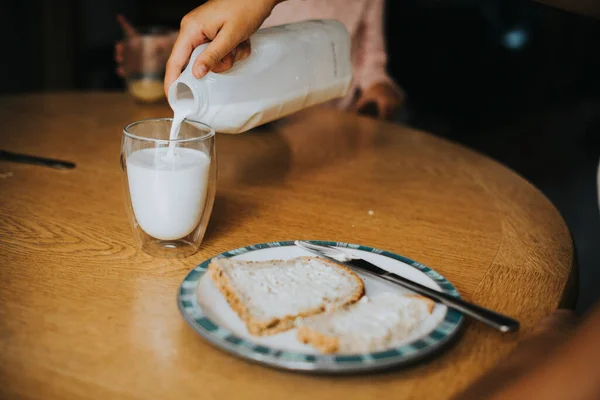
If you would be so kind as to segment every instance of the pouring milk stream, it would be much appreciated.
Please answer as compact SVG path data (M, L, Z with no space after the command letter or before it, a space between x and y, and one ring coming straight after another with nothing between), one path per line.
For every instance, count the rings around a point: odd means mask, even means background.
M235 64L230 70L223 73L208 73L203 79L196 79L191 72L194 60L208 45L201 45L194 50L187 67L169 89L168 100L174 114L170 135L171 140L177 139L182 121L187 118L205 123L220 133L241 133L260 125L283 117L307 107L345 96L352 84L351 42L348 33L341 22L330 20L311 20L261 29L251 36L252 53L248 58ZM130 191L135 215L143 230L151 236L163 240L173 240L181 238L192 232L198 223L206 196L209 159L202 151L177 146L177 142L170 142L168 148L149 148L138 151L131 155L128 161ZM142 188L148 186L156 188L151 192Z

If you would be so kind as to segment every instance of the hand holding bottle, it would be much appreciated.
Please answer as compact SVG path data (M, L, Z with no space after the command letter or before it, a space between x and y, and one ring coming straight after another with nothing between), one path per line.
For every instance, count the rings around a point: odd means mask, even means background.
M221 72L230 69L234 62L247 58L250 54L250 45L248 38L255 33L270 14L272 10L281 0L211 0L187 14L182 20L179 34L167 64L164 86L166 93L172 83L176 80L187 63L193 50L199 45L210 42L205 51L196 59L192 69L193 76L198 79L210 71Z

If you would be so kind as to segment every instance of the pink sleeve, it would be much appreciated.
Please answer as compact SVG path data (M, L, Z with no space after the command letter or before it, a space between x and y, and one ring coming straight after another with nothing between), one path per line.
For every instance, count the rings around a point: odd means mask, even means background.
M362 89L366 89L377 83L387 83L393 85L397 90L401 90L393 81L386 71L387 63L387 55L383 29L384 11L385 0L369 0L365 3L363 23L362 42L359 47L361 69L357 78L358 86Z

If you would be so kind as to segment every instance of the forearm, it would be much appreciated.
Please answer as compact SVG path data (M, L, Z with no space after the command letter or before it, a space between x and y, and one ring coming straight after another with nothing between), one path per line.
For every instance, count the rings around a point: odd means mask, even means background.
M371 0L366 6L363 22L363 32L362 41L360 44L360 54L363 56L360 60L361 66L361 73L358 77L358 84L362 89L366 89L377 83L387 83L393 85L393 81L387 73L387 53L383 30L384 10L384 0Z
M568 340L575 326L575 317L572 312L560 310L543 320L534 330L521 340L517 348L497 365L487 372L464 392L453 400L484 399L489 399L503 396L504 392L518 381L526 377L543 363L551 354L557 348Z
M498 400L502 399L519 400L533 399L556 400L568 399L573 400L600 399L600 372L597 367L597 361L600 357L600 306L597 307L576 330L572 314L564 311L559 311L543 322L534 333L524 340L513 353L455 399L479 399Z
M555 353L544 362L541 367L532 372L525 378L518 382L506 393L507 398L518 399L534 398L532 394L541 399L559 399L584 400L600 398L600 371L597 366L600 359L600 305L597 305L593 311L588 315L568 341L557 349Z

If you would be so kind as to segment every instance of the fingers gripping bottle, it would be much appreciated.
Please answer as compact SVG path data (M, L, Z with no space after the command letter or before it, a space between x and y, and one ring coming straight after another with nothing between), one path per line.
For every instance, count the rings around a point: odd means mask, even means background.
M175 114L183 115L210 125L216 132L231 133L240 133L262 124L278 119L307 107L345 96L352 84L351 40L343 24L333 20L311 20L260 29L251 38L252 53L248 58L236 63L229 71L221 73L209 73L201 79L194 78L191 71L195 59L208 45L201 45L194 50L188 65L177 80L169 87L168 101Z

